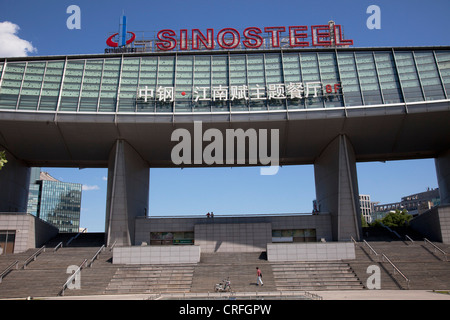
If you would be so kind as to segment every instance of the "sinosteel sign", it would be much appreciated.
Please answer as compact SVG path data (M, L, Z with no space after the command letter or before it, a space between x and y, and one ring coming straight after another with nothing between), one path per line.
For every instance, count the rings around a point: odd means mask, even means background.
M341 25L332 24L332 25L294 26L284 27L286 26L265 27L263 32L262 28L254 27L248 27L241 33L233 28L224 28L215 33L214 29L208 28L205 33L198 29L193 29L190 31L182 28L178 34L174 30L168 29L160 30L157 34L157 38L156 45L159 50L168 51L175 49L178 45L180 50L198 50L203 46L207 49L213 50L217 42L222 49L235 49L241 42L244 47L251 49L255 49L262 46L264 33L269 36L272 48L279 48L283 34L287 33L290 47L327 46L344 46L353 45L353 40L347 40L343 38ZM306 40L311 37L311 42Z
M263 47L278 48L287 46L292 48L301 47L323 47L332 46L336 47L353 45L353 40L344 38L341 25L333 23L331 20L328 25L316 25L308 26L304 25L288 26L273 26L261 28L257 27L247 27L241 32L234 28L229 27L216 31L212 27L205 30L195 29L181 29L177 31L170 29L163 29L157 32L153 40L146 40L149 42L153 42L156 50L163 51L179 50L183 51L204 49L209 50L219 49L230 50L238 47L246 49L257 49ZM134 33L126 31L126 22L123 23L122 39L125 39L126 33L131 34L131 38L126 41L122 40L122 46L124 47L132 43L137 38ZM108 47L121 47L113 39L120 33L116 33L106 39Z

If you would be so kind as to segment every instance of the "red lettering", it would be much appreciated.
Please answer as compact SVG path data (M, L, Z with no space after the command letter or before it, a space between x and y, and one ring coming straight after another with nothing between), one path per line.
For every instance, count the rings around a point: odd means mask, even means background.
M192 32L192 49L198 49L200 48L199 43L201 42L205 47L205 48L210 50L214 49L214 30L212 29L207 29L207 34L206 38L205 35L198 29L193 29Z
M309 46L309 42L307 41L299 41L299 39L304 39L308 37L307 33L305 32L299 33L299 31L307 31L309 27L305 26L290 26L289 29L289 34L290 46L293 47L304 47Z
M264 42L261 29L257 27L249 27L244 30L242 34L237 30L233 28L224 28L219 31L215 38L214 29L206 29L206 34L198 29L191 29L192 36L189 40L189 30L185 29L180 29L179 39L174 31L170 29L165 29L158 32L157 37L156 45L159 50L167 51L175 49L178 43L179 50L198 50L204 48L210 50L215 49L215 40L222 49L227 50L237 48L241 42L241 37L243 36L242 44L247 48L252 49L260 48ZM288 27L289 46L293 48L297 47L318 46L349 46L353 45L353 40L349 39L344 39L341 25L329 24L331 25L313 25L308 33L308 26L292 26L286 27L282 26L270 27L265 27L263 32L267 32L271 38L271 48L280 48L282 34ZM312 41L307 40L310 33ZM188 47L190 42L192 43L191 48ZM112 38L111 36L108 41Z
M166 51L171 50L175 48L177 43L176 38L173 37L177 34L172 30L168 29L165 29L158 32L157 37L160 41L161 42L156 42L156 47L157 45L158 49Z
M260 37L261 32L262 32L260 28L254 27L250 27L245 29L243 33L246 40L243 41L244 46L248 48L258 48L262 45L263 41L263 39L261 35Z
M316 26L311 26L312 34L312 45L315 46L331 46L330 32L330 29L328 25L314 25ZM327 38L330 39L330 40L323 40ZM325 32L320 32L322 31L327 31Z
M285 32L285 27L265 27L265 32L271 33L272 43L272 47L280 47L280 34L281 32Z
M338 83L337 82L334 86L334 89L335 93L338 93L341 87L342 86Z
M188 30L186 29L181 29L180 32L180 38L179 42L180 50L187 50L188 48Z
M353 40L347 39L349 40L344 40L343 38L341 25L334 25L335 43L336 46L346 46L353 45Z
M217 40L220 46L221 47L225 49L232 49L238 46L240 42L240 35L238 31L232 28L227 28L220 30L218 34L217 35ZM224 37L228 34L232 35L232 40L230 41L226 41Z

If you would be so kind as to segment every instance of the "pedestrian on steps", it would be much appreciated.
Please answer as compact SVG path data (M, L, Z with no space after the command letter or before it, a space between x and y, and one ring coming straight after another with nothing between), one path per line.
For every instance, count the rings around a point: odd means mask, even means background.
M260 283L262 287L263 286L262 275L262 274L261 270L257 267L256 266L257 274L257 285L256 283L257 287Z

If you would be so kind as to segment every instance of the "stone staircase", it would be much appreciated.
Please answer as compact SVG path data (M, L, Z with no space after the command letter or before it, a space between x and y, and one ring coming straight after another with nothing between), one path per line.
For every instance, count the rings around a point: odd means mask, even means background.
M86 259L90 259L96 252L98 248L92 247L87 248L61 248L55 252L50 248L40 254L35 261L33 261L27 265L26 269L22 268L23 264L27 258L37 250L28 250L26 255L21 254L21 260L19 264L19 269L14 269L5 277L0 285L0 298L21 298L31 296L35 297L48 296L56 296L59 292L69 276L67 272L67 268L72 265L80 265ZM17 261L19 260L17 255L13 255ZM3 260L3 255L0 260Z
M446 262L443 254L439 252L435 252L432 246L422 241L415 241L414 244L408 241L373 241L369 243L378 254L377 256L364 244L360 243L355 247L356 255L356 259L348 262L361 280L365 284L370 274L367 273L367 267L371 265L379 266L381 278L381 289L408 289L408 284L394 269L387 261L383 261L382 254L386 255L409 280L409 289L416 290L450 289L450 262ZM450 246L439 243L434 243L446 252L449 252Z
M340 261L318 261L316 262L293 262L272 264L272 268L275 279L277 289L281 291L300 291L309 290L313 291L328 290L359 290L364 288L363 284L350 267L348 263Z
M0 255L0 271L4 270L12 261L19 260L18 269L11 270L0 285L0 298L21 298L28 297L57 296L70 275L67 271L69 266L79 266L85 259L90 260L104 243L104 233L83 233L67 247L67 241L77 233L61 233L45 244L45 251L41 253L23 269L24 261L40 249L30 249L23 253L4 255ZM81 272L81 290L66 290L64 295L78 295L99 294L103 293L117 267L111 264L112 253L107 248L99 255L90 268L85 267ZM57 251L53 249L62 241L63 245Z
M194 270L194 265L185 264L181 265L121 265L116 271L103 294L128 294L132 293L136 294L143 293L177 293L190 292Z
M263 254L259 253L218 253L202 254L200 262L195 268L191 292L214 292L215 284L220 282L223 279L229 278L231 282L232 291L237 292L259 292L276 291L276 287L272 271L272 267ZM256 267L259 267L262 273L263 286L257 286Z
M90 267L86 267L82 269L80 281L81 281L81 285L79 289L65 290L64 295L69 296L101 295L105 293L105 290L119 267L118 265L112 265L112 252L107 248L101 252L96 260L92 263Z
M380 254L376 257L362 242L358 242L355 247L356 259L344 261L270 263L264 253L220 253L202 254L199 264L169 265L112 265L112 252L108 249L103 250L90 267L85 267L81 272L81 288L77 290L65 290L65 296L143 293L201 293L214 292L215 284L226 278L231 279L232 291L237 292L310 291L331 290L345 290L364 289L368 278L367 268L372 265L380 267L381 289L407 289L406 283L398 274L394 274L392 266L386 262L381 261L382 252L410 279L409 288L427 290L450 290L450 264L440 252L435 252L432 246L422 241L369 241L370 245ZM39 249L34 249L18 254L0 255L0 272L17 259L19 268L11 270L0 285L0 298L15 298L57 296L69 276L67 272L68 266L81 264L84 259L90 260L103 244L104 234L82 234L66 248L66 243L73 235L62 234L46 244L46 251L42 253L24 269L23 265L26 259ZM256 286L256 266L262 270L264 286ZM450 245L436 243L443 251L450 252ZM55 252L52 248L62 241L64 245ZM382 236L372 233L373 240Z

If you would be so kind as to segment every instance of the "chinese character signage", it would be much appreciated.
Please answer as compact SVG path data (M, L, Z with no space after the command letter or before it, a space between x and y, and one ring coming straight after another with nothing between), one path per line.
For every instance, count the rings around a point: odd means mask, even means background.
M176 100L192 100L193 102L206 101L232 101L236 100L249 101L281 99L293 99L316 98L316 97L340 93L341 87L339 83L324 85L322 82L317 81L313 82L298 82L286 84L283 83L271 84L264 86L257 85L253 86L242 85L232 86L224 86L220 85L211 87L203 86L193 86L191 98L184 90L178 97L175 94L175 88L159 86L155 89L149 88L147 86L138 89L137 96L137 101L146 103L154 101L165 102L172 102Z

